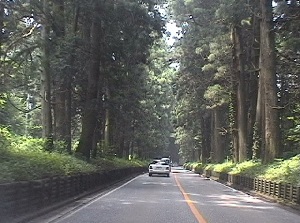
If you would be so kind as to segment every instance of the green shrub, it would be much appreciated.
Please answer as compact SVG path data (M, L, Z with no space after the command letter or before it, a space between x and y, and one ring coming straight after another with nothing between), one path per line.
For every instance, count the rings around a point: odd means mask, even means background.
M196 162L191 162L189 166L189 170L191 171L195 171L195 167L199 164Z
M215 164L210 163L205 166L205 170L214 170L214 166Z
M10 147L10 143L12 136L8 130L9 129L5 128L0 127L0 149L8 149Z
M135 159L128 160L126 159L114 157L109 157L111 158L100 158L94 159L90 162L97 167L97 169L101 171L102 170L123 168L130 167L147 167L148 164L147 161L143 161Z
M41 150L30 151L23 148L23 150L13 149L7 152L4 157L1 157L2 161L4 158L6 161L0 163L0 182L15 181L23 181L27 180L40 179L53 176L62 175L68 175L86 172L93 172L97 171L96 167L81 160L79 160L72 156L56 153L48 153Z
M259 160L255 160L247 161L240 163L227 162L220 164L214 164L210 163L205 165L200 163L195 163L189 162L184 165L186 169L194 170L196 172L200 172L201 169L210 170L218 172L224 172L226 173L247 176L255 178L256 177L262 178L267 180L293 184L294 185L300 185L300 155L298 155L286 160L276 160L272 163L267 165L263 165Z
M247 161L240 163L239 163L232 167L231 171L227 172L230 174L238 174L251 177L255 177L262 173L264 171L264 167L260 162L251 160L252 161Z
M55 176L60 176L94 172L129 167L138 167L147 166L147 162L134 159L130 160L122 159L114 157L97 159L91 161L91 163L88 163L72 155L66 154L63 153L64 145L60 142L55 143L56 150L50 153L43 150L44 140L35 138L12 135L6 128L0 128L0 141L1 145L0 150L0 183L19 181L24 181L45 178Z
M227 162L220 164L216 164L213 166L213 170L217 172L221 172L226 173L230 172L235 165L233 162Z
M198 163L194 166L194 169L195 173L201 174L203 171L205 167L205 165L206 164Z
M266 168L264 173L260 175L260 177L271 181L283 182L292 183L290 184L300 185L300 155L297 155L289 159L280 162L276 162Z
M194 163L190 162L188 162L183 165L184 169L191 170L192 168L192 164Z
M85 173L130 167L146 167L149 162L136 159L127 160L112 156L108 158L99 158L91 160L91 163L88 163L71 155L62 153L64 145L60 143L55 144L58 152L54 152L50 153L43 150L44 139L40 139L16 136L12 134L5 128L0 128L0 183L38 179L54 176L63 175L71 175L81 173ZM277 160L271 164L267 165L263 165L258 161L246 161L241 163L235 164L231 162L227 162L220 164L204 164L197 162L187 162L182 166L186 169L194 171L199 174L203 169L232 174L238 174L246 176L263 178L271 181L275 181L300 185L300 155L298 155L286 160Z

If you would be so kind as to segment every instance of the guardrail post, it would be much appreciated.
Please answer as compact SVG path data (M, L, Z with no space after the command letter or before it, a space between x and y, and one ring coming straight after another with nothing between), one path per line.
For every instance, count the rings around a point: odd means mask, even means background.
M251 182L250 189L254 189L255 183L255 178L250 177L252 178L250 178Z
M296 199L296 203L299 204L300 204L300 188L298 185L296 195L297 196Z
M261 179L258 179L258 191L261 192L263 191L263 186L262 188L263 183Z
M233 175L232 174L228 174L228 178L230 183L233 184Z
M278 185L278 193L277 197L280 198L281 198L281 195L282 185L280 182Z
M293 190L294 186L290 184L290 192L289 190L290 196L289 195L290 199L288 200L293 201Z

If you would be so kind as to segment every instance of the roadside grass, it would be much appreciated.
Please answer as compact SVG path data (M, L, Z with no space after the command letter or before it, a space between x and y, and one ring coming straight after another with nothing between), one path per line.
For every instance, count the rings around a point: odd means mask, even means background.
M240 163L235 164L232 162L226 162L219 164L202 164L198 162L193 162L185 163L184 166L187 169L193 170L193 167L198 166L203 169L210 170L218 172L224 172L230 174L237 175L241 175L256 178L260 178L272 181L280 182L285 183L290 183L294 185L300 185L300 154L286 160L276 160L272 163L267 165L263 165L259 160L255 161L247 161Z
M62 175L69 175L77 173L90 172L94 172L97 170L96 167L83 161L79 160L74 157L67 155L63 154L59 154L55 152L51 153L40 151L21 151L11 150L5 156L1 156L0 165L0 182L24 181L28 180L39 179L55 176Z
M13 136L5 132L5 138L0 131L0 183L7 183L12 182L33 180L56 176L74 175L75 174L96 172L128 167L147 166L146 162L135 160L127 160L114 157L108 158L98 158L88 163L72 155L56 152L45 152L43 149L43 140L25 137Z
M100 158L92 159L91 162L94 166L96 166L98 171L110 170L123 168L134 167L146 167L148 162L134 159L132 160L127 160L122 158L114 157L107 157L105 158Z
M295 185L299 185L300 187L300 154L299 154L287 160L279 161L276 162L266 168L263 175L259 176L269 180L281 182L287 182Z

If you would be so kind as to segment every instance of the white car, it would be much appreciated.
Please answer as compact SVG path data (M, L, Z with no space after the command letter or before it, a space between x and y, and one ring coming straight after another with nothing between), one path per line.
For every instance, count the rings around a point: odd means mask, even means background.
M152 174L159 174L166 175L168 177L170 176L170 172L171 170L169 164L165 162L161 161L160 162L154 163L149 165L149 169L148 167L149 172L149 176L152 176Z

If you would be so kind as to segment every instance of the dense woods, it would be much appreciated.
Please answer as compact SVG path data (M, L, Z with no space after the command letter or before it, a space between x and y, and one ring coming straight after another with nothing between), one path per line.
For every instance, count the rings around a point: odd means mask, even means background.
M286 159L299 154L300 112L299 95L300 1L242 0L171 0L167 1L147 0L33 0L4 1L0 3L0 65L1 69L0 96L0 140L2 153L14 146L14 137L21 137L43 143L43 151L74 155L89 162L94 158L111 156L147 159L159 156L169 156L176 147L174 141L180 148L179 153L182 160L197 161L204 163L221 163L228 159L236 163L248 160L260 160L264 165L280 158ZM177 35L165 29L170 22L177 24ZM167 38L176 38L172 46Z
M176 135L183 154L189 160L200 160L204 162L220 163L227 159L241 162L252 159L268 163L273 162L277 158L287 158L299 153L297 134L299 126L298 118L299 56L299 1L274 1L268 0L246 1L200 1L173 0L171 6L172 18L182 30L182 34L176 44L176 55L181 64L176 76L177 100L175 121Z
M163 34L165 21L154 1L95 1L91 0L83 1L36 1L1 1L1 25L2 29L1 46L1 126L12 132L34 138L43 137L45 142L44 149L48 151L60 151L77 154L87 160L98 156L114 155L119 157L138 156L142 158L154 157L167 147L171 129L170 120L172 95L169 85L170 79L166 73L170 70L165 57L167 49L158 47Z

